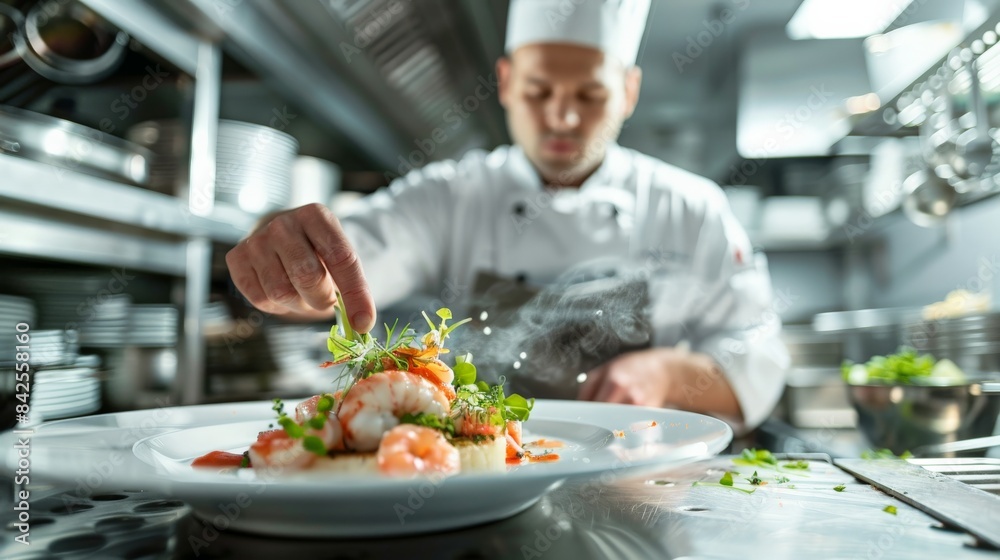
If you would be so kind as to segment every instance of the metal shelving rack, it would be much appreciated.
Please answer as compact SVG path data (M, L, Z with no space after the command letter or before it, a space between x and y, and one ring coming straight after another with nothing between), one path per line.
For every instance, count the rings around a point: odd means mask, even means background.
M201 313L208 302L213 242L234 244L250 230L256 218L233 207L215 205L215 149L221 86L221 49L217 38L210 38L185 29L163 16L149 1L83 0L86 5L194 79L194 109L192 118L191 161L186 198L175 197L18 158L4 157L0 201L11 209L0 209L0 254L106 266L120 266L184 278L185 293L180 352L173 398L180 404L195 404L205 400L205 349ZM39 186L39 178L51 173L52 181Z

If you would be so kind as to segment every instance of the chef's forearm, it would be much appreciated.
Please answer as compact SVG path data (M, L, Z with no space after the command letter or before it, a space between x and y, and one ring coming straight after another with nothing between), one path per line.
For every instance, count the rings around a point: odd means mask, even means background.
M737 421L742 421L742 412L738 399L725 374L714 360L705 354L697 353L683 353L671 352L667 366L671 381L671 387L666 405L671 407L728 418Z

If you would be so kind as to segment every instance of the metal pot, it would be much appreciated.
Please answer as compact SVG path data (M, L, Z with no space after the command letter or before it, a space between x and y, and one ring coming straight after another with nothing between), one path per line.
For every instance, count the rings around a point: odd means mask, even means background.
M0 4L0 69L6 68L20 61L20 56L15 46L13 37L22 26L23 28L24 18L20 11L9 5L5 4Z
M922 227L932 227L940 224L955 206L958 199L958 193L955 188L945 180L934 174L925 170L920 170L915 172L906 179L903 184L905 195L902 206L905 215L915 224Z
M42 114L7 106L0 106L0 154L10 154L76 171L86 172L115 180L141 185L148 181L152 153L140 146L94 129L61 119Z
M1000 410L1000 382L981 381L962 385L945 386L891 385L849 385L849 399L857 412L859 428L876 448L887 448L897 454L907 451L918 452L919 448L990 436L994 430ZM982 451L968 451L960 454L983 455ZM947 456L956 456L957 450L943 454Z
M94 83L112 74L124 60L129 42L129 36L111 25L81 3L72 1L63 3L43 2L36 4L27 14L22 24L12 38L23 61L40 75L55 82L67 84L81 84Z

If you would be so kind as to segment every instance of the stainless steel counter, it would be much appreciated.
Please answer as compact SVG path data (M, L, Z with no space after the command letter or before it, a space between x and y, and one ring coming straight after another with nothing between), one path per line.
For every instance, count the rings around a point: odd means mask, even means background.
M9 528L0 535L0 557L12 559L46 557L135 558L494 558L745 558L899 558L946 558L950 560L998 558L996 551L968 547L974 540L964 533L941 529L932 517L863 483L815 455L807 472L782 471L791 481L781 484L774 482L775 471L756 470L768 483L750 495L728 488L691 485L695 481L717 482L725 470L736 468L727 455L648 478L619 480L610 472L604 480L568 482L522 514L503 521L458 531L405 538L348 541L286 540L236 533L193 518L182 503L142 493L126 492L100 496L81 502L65 502L58 488L32 493L46 496L32 503L32 512L49 512L33 517L30 547L12 542L17 531ZM742 479L755 469L740 466L737 486L752 488ZM0 507L6 516L11 512L9 497ZM888 504L897 507L896 516L882 511ZM984 515L1000 516L1000 504L995 511L983 511ZM846 486L843 492L833 490L839 484Z

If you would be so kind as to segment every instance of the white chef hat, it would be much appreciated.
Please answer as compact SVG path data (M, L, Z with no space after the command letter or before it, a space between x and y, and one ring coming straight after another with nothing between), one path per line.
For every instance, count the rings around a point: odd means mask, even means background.
M650 5L650 0L511 0L509 7L506 42L506 53L512 53L520 46L537 43L569 43L595 48L619 59L628 67L635 64Z

